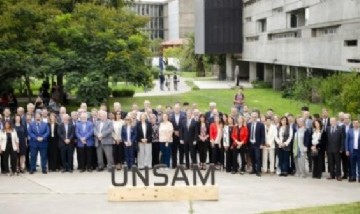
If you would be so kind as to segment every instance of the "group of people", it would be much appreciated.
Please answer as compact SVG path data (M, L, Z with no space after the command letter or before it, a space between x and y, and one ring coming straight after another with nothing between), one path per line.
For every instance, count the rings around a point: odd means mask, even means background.
M114 103L110 112L104 103L100 108L88 111L86 103L82 103L77 111L67 114L66 107L61 107L58 114L50 112L45 108L36 110L32 103L28 103L26 111L20 106L14 115L7 107L3 113L0 124L1 172L13 175L27 171L31 174L36 172L38 153L40 153L41 171L45 174L49 171L73 172L75 165L80 172L102 171L106 169L111 171L114 166L119 171L125 166L129 168L136 165L139 169L150 168L161 163L172 169L180 165L188 169L196 165L204 171L209 164L214 164L216 168L234 174L250 173L259 176L266 173L282 176L294 175L305 178L311 173L313 178L320 179L325 171L329 172L329 179L356 181L360 182L359 119L350 120L350 115L340 112L338 117L330 117L327 110L323 108L321 116L317 114L311 115L308 108L302 108L298 116L287 114L280 117L269 108L263 115L257 110L250 111L244 103L244 95L241 89L234 97L234 105L228 114L219 111L213 101L209 105L209 110L202 114L196 104L176 103L172 106L158 106L154 109L149 101L145 99L143 109L134 103L129 112L125 112L119 102Z
M178 89L178 82L180 81L179 78L175 72L172 78L170 74L167 74L166 76L161 72L159 76L160 84L160 90L165 91L164 84L168 91L172 90L171 89L171 82L173 82L173 87L176 92Z

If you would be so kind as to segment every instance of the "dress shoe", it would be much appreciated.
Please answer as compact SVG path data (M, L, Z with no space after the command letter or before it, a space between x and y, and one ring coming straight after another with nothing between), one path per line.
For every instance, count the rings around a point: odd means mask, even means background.
M256 173L256 176L261 177L261 173Z
M64 169L62 169L61 172L64 173L67 171Z
M32 170L28 173L33 174L34 174L34 170L33 172Z
M356 179L352 178L351 179L350 177L349 182L356 182Z
M336 178L335 177L327 177L327 180L331 180Z
M245 171L240 171L240 175L244 175L245 173Z
M69 173L73 173L73 170L69 170Z
M338 181L342 181L342 178L341 177L337 177L336 180Z
M97 172L100 172L104 170L103 168L99 168L98 167Z
M82 173L85 172L85 169L83 169L79 171Z
M346 180L347 178L348 180L348 176L344 176L346 175L342 176L342 179Z
M257 174L255 173L257 172L253 171L248 174Z
M44 170L43 169L42 174L47 174L47 172L48 171Z
M91 172L92 172L92 169L89 169L86 171Z

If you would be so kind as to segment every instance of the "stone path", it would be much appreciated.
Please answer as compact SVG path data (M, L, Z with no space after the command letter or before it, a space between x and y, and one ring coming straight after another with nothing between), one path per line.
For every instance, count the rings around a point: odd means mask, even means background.
M160 90L160 82L158 79L153 82L155 85L155 86L151 91L139 93L135 93L134 97L138 97L157 96L165 96L184 93L191 91L191 88L185 83L186 79L181 77L180 78L178 84L178 90L174 90L174 86L173 82L171 82L170 87L170 91L164 86L164 91Z
M146 213L153 214L163 213L180 214L192 213L201 214L238 213L256 213L268 211L343 203L360 201L360 183L349 183L345 181L340 182L326 179L317 180L309 178L283 177L264 175L260 178L253 175L233 175L223 172L216 172L216 182L219 186L220 196L220 201L195 201L191 203L189 201L169 202L108 202L106 193L111 181L109 172L80 173L75 171L73 174L67 173L50 173L46 175L39 173L32 175L27 174L11 177L0 175L0 213L18 213L35 214L49 212L53 214L106 213L121 213L142 214ZM119 172L116 177L120 182L123 175ZM173 170L166 171L170 177L174 174ZM191 172L187 171L189 177L191 178ZM154 179L151 172L150 181Z

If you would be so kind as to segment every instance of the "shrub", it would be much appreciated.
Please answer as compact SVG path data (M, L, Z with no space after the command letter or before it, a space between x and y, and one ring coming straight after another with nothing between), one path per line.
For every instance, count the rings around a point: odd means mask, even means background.
M114 98L127 97L133 97L135 93L135 90L131 89L129 89L123 88L125 89L120 89L114 90L113 89L112 94Z
M252 83L254 88L262 88L260 89L268 88L272 88L272 84L267 82L261 81L253 81Z
M177 71L178 70L175 66L171 65L167 65L169 66L166 66L166 71Z
M197 91L201 89L197 86L195 84L192 88L193 91Z
M154 79L158 79L160 74L160 69L158 68L154 68L154 66L151 70L151 73Z

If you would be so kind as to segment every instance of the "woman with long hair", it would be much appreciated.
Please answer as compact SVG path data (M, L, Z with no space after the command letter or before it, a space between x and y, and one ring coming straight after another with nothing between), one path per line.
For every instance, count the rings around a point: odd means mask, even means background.
M321 179L322 175L322 170L323 162L322 160L324 159L323 154L325 141L324 143L324 134L322 126L323 126L320 120L314 120L313 123L313 130L311 144L311 154L313 163L312 166L313 166L312 177L317 179Z
M169 117L167 113L164 113L162 116L162 122L160 123L159 130L159 138L161 154L161 163L166 165L168 169L170 166L170 159L171 155L173 138L173 134L174 130L173 125L169 120Z
M59 138L57 130L58 130L58 126L55 113L51 113L49 119L50 119L48 124L49 126L50 133L49 137L48 154L48 164L49 170L50 172L54 172L60 170L60 155L59 142Z
M12 127L12 125L10 121L5 121L4 125L4 129L0 132L0 140L1 152L3 153L4 171L10 176L14 175L16 173L18 176L17 167L17 159L19 148L19 141L16 130ZM10 158L11 167L11 171L10 173L8 161L9 163L9 156Z
M280 171L280 176L286 176L288 175L289 167L290 144L293 137L293 130L291 126L289 124L288 118L284 116L280 119L280 125L277 138L276 137L276 141L278 145L279 150L278 154Z
M200 168L201 170L205 170L206 169L206 165L207 153L209 145L209 128L207 124L205 115L203 114L202 113L199 117L199 119L196 136L197 136L197 145L199 153L200 163Z
M240 152L241 165L240 172L243 175L245 173L246 165L246 160L245 156L246 152L246 146L248 139L249 134L245 119L243 116L239 116L237 121L237 125L235 125L232 131L231 137L233 141L233 143L230 148L231 150L231 160L233 168L233 173L235 172L236 173L238 169L238 165L239 166L237 157Z
M217 115L214 116L214 121L210 126L209 132L210 140L210 144L212 152L211 159L211 163L216 165L216 169L221 169L221 158L220 160L221 154L221 143L223 135L223 124L221 121L219 116Z
M17 133L19 141L19 171L22 173L24 173L26 168L25 167L26 154L27 144L27 133L26 126L23 125L21 119L20 115L16 115L14 119L14 127Z
M122 142L121 133L124 122L121 117L121 112L116 112L114 116L115 116L114 120L113 121L113 128L114 126L113 135L114 143L113 147L114 163L117 170L121 170L122 169L122 165L124 161L124 144L120 142Z

